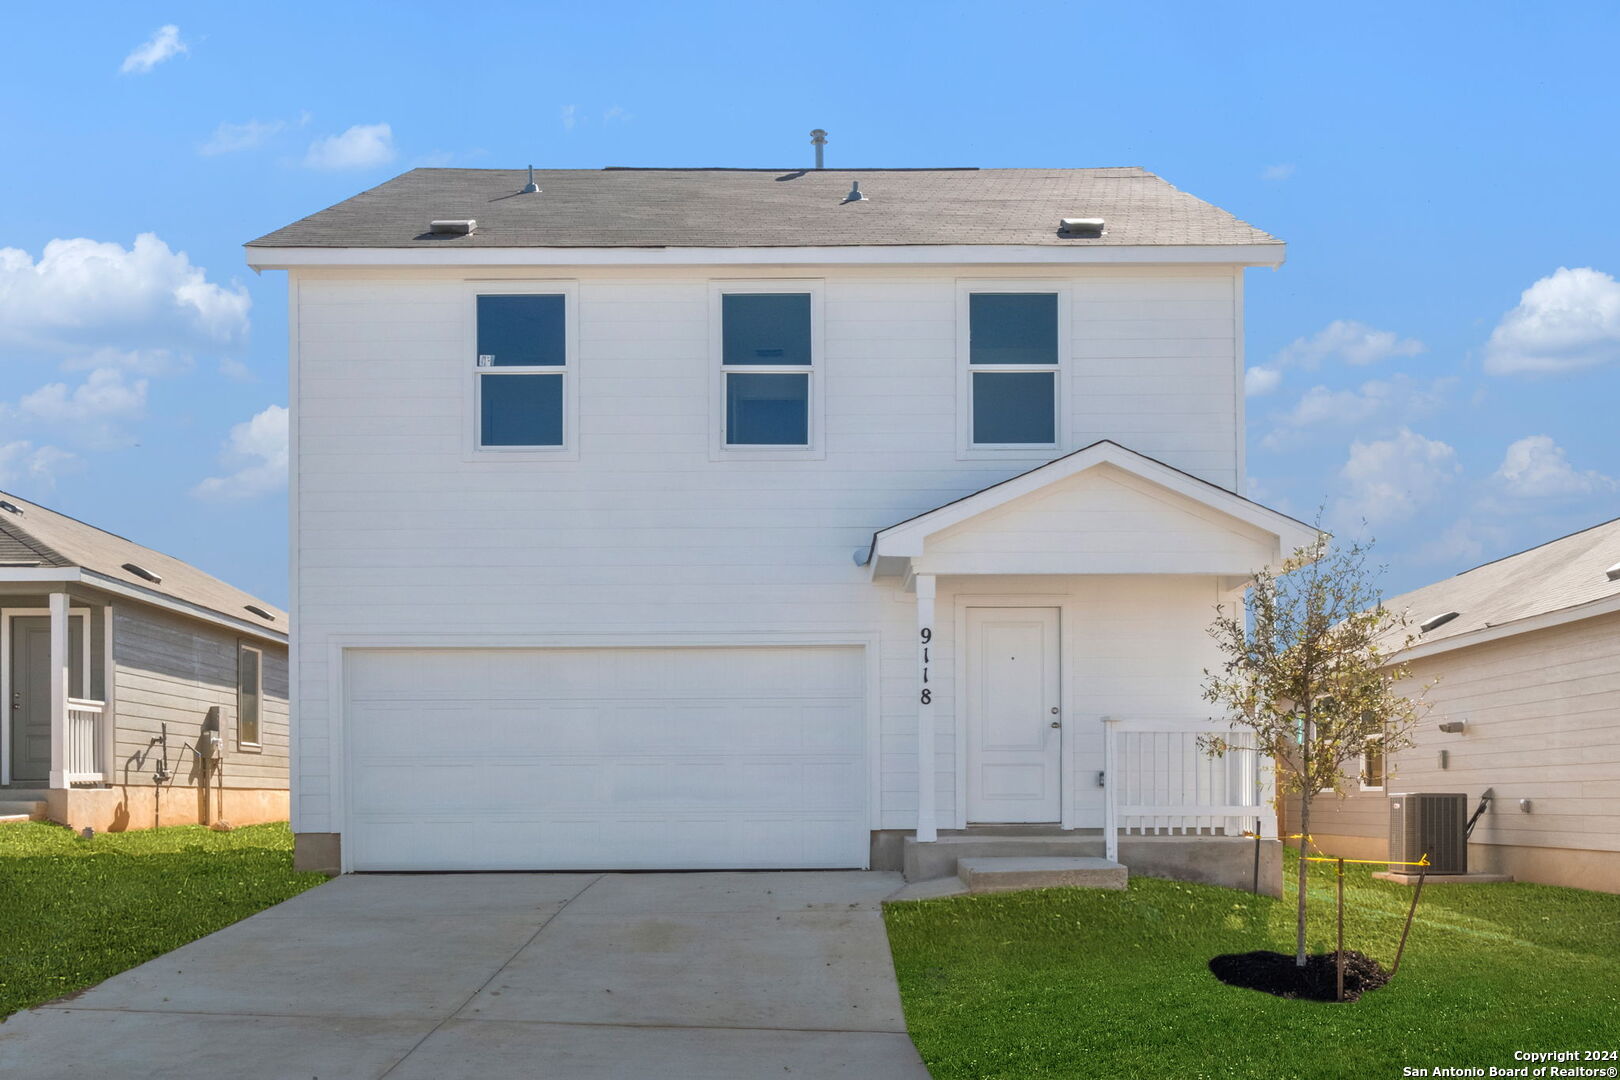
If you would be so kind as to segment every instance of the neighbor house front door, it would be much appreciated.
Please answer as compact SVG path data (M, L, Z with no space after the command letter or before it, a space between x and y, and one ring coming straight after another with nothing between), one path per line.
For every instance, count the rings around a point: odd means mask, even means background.
M48 616L13 616L10 630L11 656L6 658L10 665L10 775L12 781L48 781L51 759L50 620ZM82 616L74 615L71 620L69 637L71 677L70 684L75 692L79 689L83 669Z
M969 823L1056 823L1061 817L1061 754L1059 650L1059 611L1055 608L970 608L967 613L966 674L966 716L968 743L967 809Z

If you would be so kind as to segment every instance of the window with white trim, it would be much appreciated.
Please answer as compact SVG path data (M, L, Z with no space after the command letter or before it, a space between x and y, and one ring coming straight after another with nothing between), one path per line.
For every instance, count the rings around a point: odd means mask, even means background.
M970 290L967 295L966 425L968 446L973 449L1011 449L1054 448L1059 444L1061 355L1060 292L1035 290Z
M239 643L238 662L237 739L239 747L256 748L261 747L262 698L263 674L262 651L254 646Z
M481 450L516 450L553 451L565 448L569 441L569 381L573 376L569 344L568 297L563 292L479 293L475 299L475 446Z
M1360 789L1364 791L1383 791L1386 786L1386 763L1380 735L1372 737L1362 756L1361 762Z
M722 442L726 449L802 449L812 445L811 408L815 360L813 295L807 291L726 291L720 295Z

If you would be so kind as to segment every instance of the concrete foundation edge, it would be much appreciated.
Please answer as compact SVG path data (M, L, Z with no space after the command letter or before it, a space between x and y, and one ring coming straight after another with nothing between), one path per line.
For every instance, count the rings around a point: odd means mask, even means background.
M208 824L224 821L236 826L288 820L289 800L287 789L205 789L198 786L171 785L163 787L145 784L94 788L54 789L44 792L47 819L79 831L89 827L97 832L119 832L171 825Z
M297 833L294 837L294 869L301 872L306 871L320 872L332 876L339 875L341 865L341 833Z
M1471 842L1468 847L1468 870L1476 873L1512 876L1517 882L1529 882L1620 894L1620 851L1531 847ZM1314 839L1318 847L1332 855L1353 858L1383 859L1388 857L1388 839L1317 834Z

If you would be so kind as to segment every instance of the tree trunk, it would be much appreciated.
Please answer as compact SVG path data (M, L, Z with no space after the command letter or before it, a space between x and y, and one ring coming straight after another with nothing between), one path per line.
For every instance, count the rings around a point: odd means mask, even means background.
M1296 965L1302 968L1306 966L1307 866L1310 796L1308 791L1301 791L1299 831L1299 861L1297 869L1297 928Z
M1309 814L1314 778L1311 766L1312 738L1312 711L1307 701L1302 720L1300 735L1301 745L1299 847L1299 859L1297 869L1297 920L1296 965L1303 969L1306 965L1307 873L1308 864L1307 859L1309 839Z

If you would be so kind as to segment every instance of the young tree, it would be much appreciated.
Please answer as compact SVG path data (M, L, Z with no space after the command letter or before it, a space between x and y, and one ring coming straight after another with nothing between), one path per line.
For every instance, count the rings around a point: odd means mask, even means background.
M1249 591L1248 613L1222 610L1210 630L1226 659L1218 671L1205 671L1204 698L1224 711L1234 727L1252 734L1255 749L1275 761L1277 810L1290 795L1298 795L1301 864L1298 877L1297 964L1306 964L1306 857L1312 800L1327 787L1343 797L1347 764L1358 768L1369 751L1387 757L1411 743L1410 732L1421 713L1426 686L1414 696L1401 692L1396 685L1411 675L1407 666L1391 662L1391 655L1414 642L1407 613L1385 610L1367 559L1367 545L1335 546L1330 535L1319 531L1315 541L1295 551L1278 569L1257 571ZM1205 753L1224 754L1234 745L1227 737L1204 738Z

